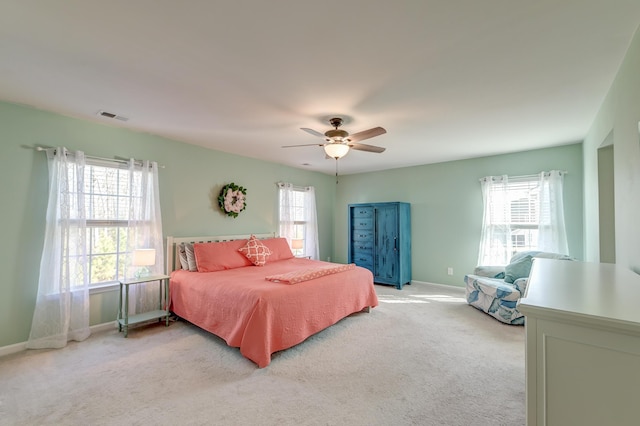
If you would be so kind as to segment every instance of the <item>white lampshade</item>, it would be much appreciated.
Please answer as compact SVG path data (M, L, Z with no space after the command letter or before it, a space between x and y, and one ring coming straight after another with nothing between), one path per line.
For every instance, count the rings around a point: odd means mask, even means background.
M135 249L133 255L133 262L132 262L134 266L150 266L155 264L156 250L154 249Z
M350 148L348 145L341 143L330 143L323 146L326 154L331 157L337 159L344 157L348 153Z
M292 246L291 244L292 249L296 250L304 248L303 247L303 240L301 239L292 239Z

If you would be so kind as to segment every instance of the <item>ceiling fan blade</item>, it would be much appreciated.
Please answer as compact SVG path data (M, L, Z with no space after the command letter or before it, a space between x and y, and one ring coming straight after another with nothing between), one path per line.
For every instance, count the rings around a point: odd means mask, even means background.
M367 130L363 131L350 135L347 139L348 142L356 142L378 136L386 133L385 129L381 127L377 127Z
M309 128L302 128L300 129L310 134L318 137L325 138L325 135L319 132Z
M321 146L321 147L325 145L325 144L314 143L312 144L305 144L295 145L281 146L281 148L302 147L311 146Z
M387 149L385 148L371 145L355 143L350 143L349 145L352 149L357 150L369 152L380 153L384 152Z

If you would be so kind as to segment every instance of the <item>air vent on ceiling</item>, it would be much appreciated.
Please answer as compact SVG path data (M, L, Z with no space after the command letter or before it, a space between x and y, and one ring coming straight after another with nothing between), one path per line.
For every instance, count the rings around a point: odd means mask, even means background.
M105 111L99 111L98 115L104 117L112 119L116 119L122 121L127 121L130 119L129 118L112 113Z

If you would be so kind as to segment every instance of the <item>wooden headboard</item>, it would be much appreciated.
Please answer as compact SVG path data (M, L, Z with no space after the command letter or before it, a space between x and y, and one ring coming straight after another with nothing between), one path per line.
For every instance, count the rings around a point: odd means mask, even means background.
M252 235L260 239L274 238L277 235L274 233L263 233L259 234L245 234L237 235L215 236L185 237L178 237L168 236L167 239L166 256L167 274L169 274L173 271L181 268L179 260L179 245L182 243L195 243L218 242L229 241L241 239L247 239Z

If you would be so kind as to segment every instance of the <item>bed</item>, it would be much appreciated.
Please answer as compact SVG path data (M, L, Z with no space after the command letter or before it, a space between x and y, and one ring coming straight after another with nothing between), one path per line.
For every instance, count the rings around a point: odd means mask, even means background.
M167 262L170 273L170 310L179 317L225 340L228 345L239 348L241 354L262 368L270 364L272 354L299 344L312 335L356 312L367 311L378 305L371 271L354 265L343 265L294 257L285 239L276 237L272 234L257 234L253 236L241 235L213 237L167 238ZM257 246L266 247L270 253L262 266L253 265L254 258L246 255L248 243L258 241Z

